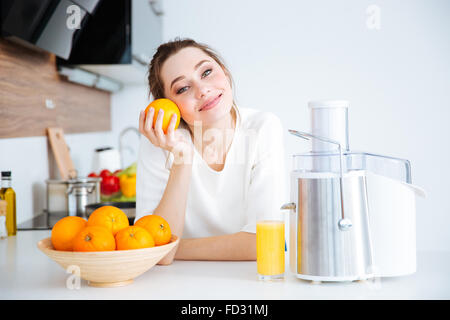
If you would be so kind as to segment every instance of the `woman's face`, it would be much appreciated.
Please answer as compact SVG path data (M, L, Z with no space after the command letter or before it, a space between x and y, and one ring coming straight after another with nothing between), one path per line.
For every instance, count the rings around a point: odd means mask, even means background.
M193 47L188 47L181 50L177 53L169 57L163 64L161 70L161 76L164 86L165 97L175 102L179 108L181 113L181 117L190 125L194 125L194 121L201 121L203 126L210 126L231 112L233 100L230 82L224 71L216 61L200 49Z

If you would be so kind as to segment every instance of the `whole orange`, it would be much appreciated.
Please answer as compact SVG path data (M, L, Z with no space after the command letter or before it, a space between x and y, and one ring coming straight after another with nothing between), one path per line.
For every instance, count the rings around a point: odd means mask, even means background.
M124 212L120 209L116 207L112 206L102 206L91 213L88 219L87 226L101 226L107 229L115 236L118 231L129 226L129 222L128 218Z
M151 235L148 231L141 227L137 226L130 226L121 230L117 233L115 237L116 245L117 250L122 250L139 249L153 247L156 245Z
M155 241L156 246L164 245L170 242L171 236L171 231L170 227L168 223L165 219L160 216L156 215L147 215L142 217L134 223L134 225L142 227L146 229L152 236Z
M175 114L177 115L176 124L174 129L176 130L178 128L180 121L180 111L178 107L172 100L163 98L161 99L157 99L153 101L149 104L145 110L145 117L148 111L152 106L154 108L153 127L154 129L156 122L158 113L161 108L164 112L162 124L162 128L165 134L167 133L167 129L169 125L172 115Z
M92 251L111 251L115 250L116 246L115 239L111 232L107 229L103 227L97 226L87 226L78 233L75 237L73 241L73 251L89 252Z
M68 216L59 220L53 227L51 233L51 241L55 250L70 251L74 250L72 245L73 239L85 226L86 228L87 221L81 217L73 216Z

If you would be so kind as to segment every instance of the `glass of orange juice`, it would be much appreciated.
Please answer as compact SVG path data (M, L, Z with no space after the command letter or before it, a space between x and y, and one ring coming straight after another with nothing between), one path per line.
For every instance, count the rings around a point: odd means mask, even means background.
M284 279L285 265L285 230L284 221L278 220L264 220L257 222L256 230L257 252L257 271L260 280L279 280Z

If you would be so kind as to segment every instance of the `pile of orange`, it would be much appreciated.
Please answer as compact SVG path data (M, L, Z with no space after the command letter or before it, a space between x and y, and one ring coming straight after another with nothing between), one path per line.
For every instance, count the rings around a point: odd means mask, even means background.
M168 222L162 217L155 215L147 215L136 221L134 225L130 226L129 221L125 213L117 207L111 206L104 206L94 210L87 221L80 217L72 216L64 217L57 222L52 229L51 235L51 239L53 246L56 250L69 251L79 251L83 252L96 251L126 250L148 248L163 245L169 243L172 235Z

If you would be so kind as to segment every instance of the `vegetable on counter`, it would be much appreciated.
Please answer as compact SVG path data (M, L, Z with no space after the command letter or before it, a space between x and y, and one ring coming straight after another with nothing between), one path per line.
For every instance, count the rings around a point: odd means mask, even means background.
M136 179L137 163L135 162L127 168L123 170L119 173L118 174L120 181L120 188L123 196L127 198L135 198L136 192Z
M105 195L112 195L120 191L120 180L117 176L111 175L102 178L101 187L101 193Z
M98 175L94 172L90 173L87 177L102 177L101 186L101 201L103 202L107 201L122 202L136 202L136 175L137 163L135 162L124 170L117 170L112 174L109 170L102 170Z
M135 174L131 175L127 175L125 174L120 176L120 189L122 193L125 197L135 197L136 193L136 176Z

